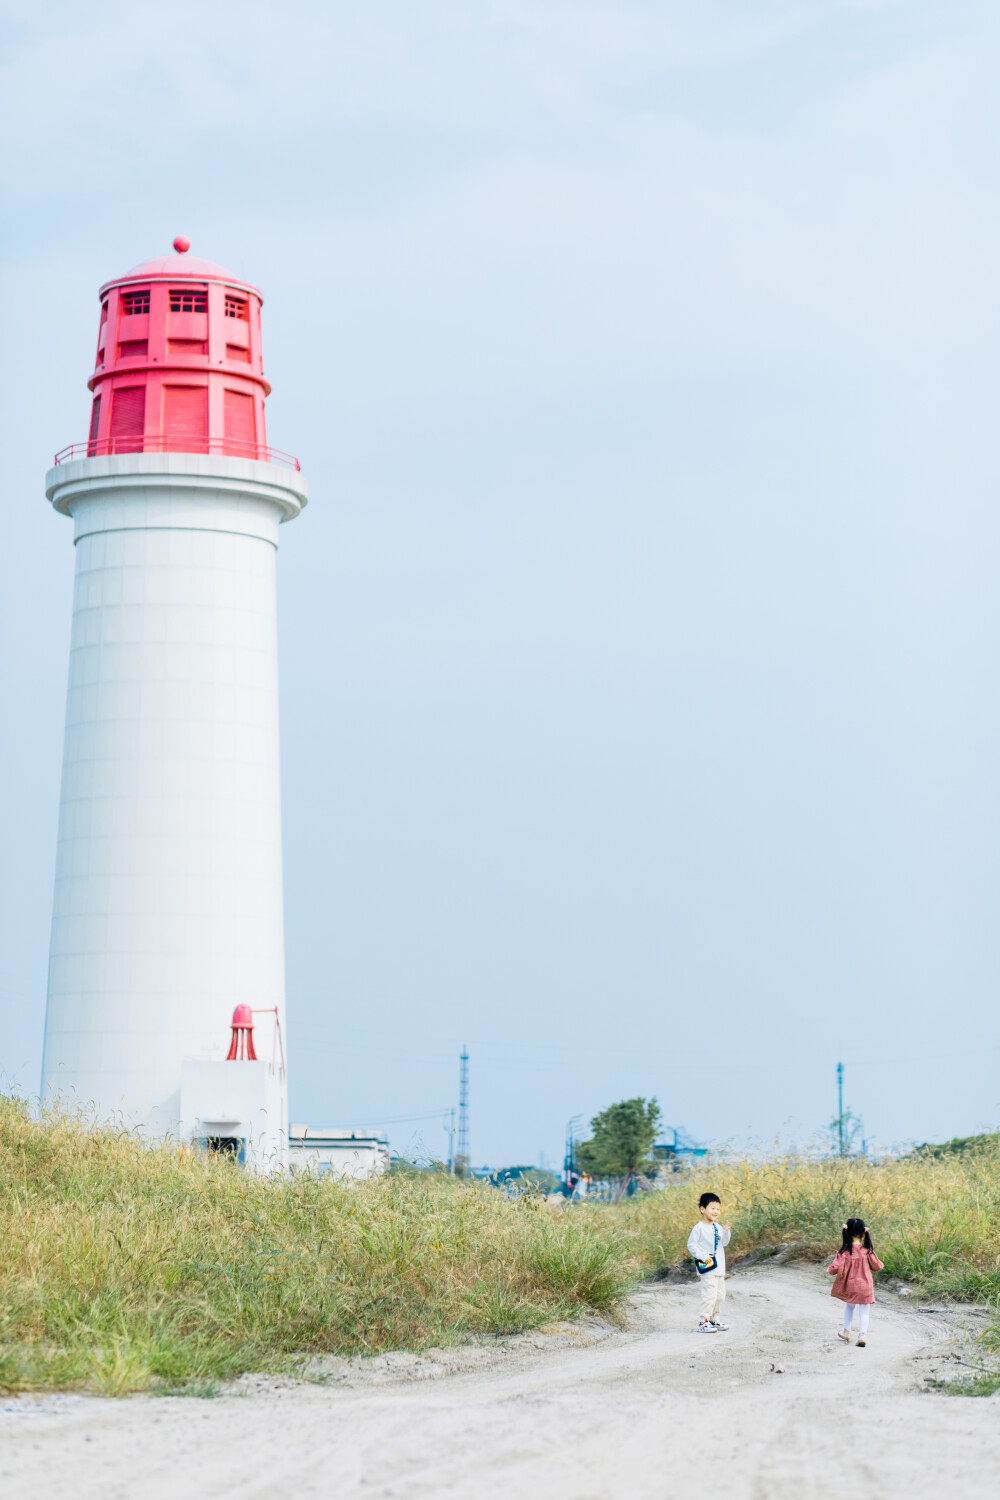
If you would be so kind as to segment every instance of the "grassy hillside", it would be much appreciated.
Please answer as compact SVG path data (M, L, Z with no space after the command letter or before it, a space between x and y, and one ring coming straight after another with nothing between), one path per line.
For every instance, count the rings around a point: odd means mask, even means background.
M706 1185L720 1193L733 1224L735 1256L762 1245L796 1241L803 1256L826 1256L839 1242L839 1226L850 1212L868 1218L889 1271L939 1294L1000 1300L1000 1155L995 1140L975 1149L878 1165L787 1160L720 1162L627 1205L559 1208L425 1173L345 1188L327 1178L270 1181L252 1177L228 1162L173 1147L149 1148L123 1132L91 1130L67 1120L32 1121L21 1104L0 1097L0 1389L76 1386L110 1393L190 1385L254 1370L288 1370L310 1352L365 1353L446 1343L467 1334L506 1333L589 1309L615 1315L636 1278L681 1261L698 1194Z
M560 1215L537 1203L512 1201L490 1188L469 1188L429 1175L344 1187L328 1179L261 1180L222 1160L176 1148L149 1149L127 1134L90 1130L68 1121L32 1122L20 1103L0 1098L0 1386L9 1390L77 1384L108 1393L221 1378L244 1371L285 1369L308 1352L362 1353L443 1343L464 1333L511 1331L589 1308L613 1314L636 1272L631 1244L589 1216Z

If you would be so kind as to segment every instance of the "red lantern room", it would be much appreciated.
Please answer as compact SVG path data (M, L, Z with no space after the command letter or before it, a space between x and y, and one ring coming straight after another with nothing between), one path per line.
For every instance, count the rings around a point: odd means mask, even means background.
M189 241L180 237L174 241L175 254L144 262L100 288L101 312L94 374L88 382L93 398L88 444L60 453L57 458L148 452L206 453L298 464L266 446L264 401L271 388L263 373L259 291L215 264L188 255Z

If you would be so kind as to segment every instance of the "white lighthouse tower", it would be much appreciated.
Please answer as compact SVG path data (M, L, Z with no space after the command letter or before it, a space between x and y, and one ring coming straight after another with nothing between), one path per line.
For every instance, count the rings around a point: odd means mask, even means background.
M283 1163L287 1139L275 567L280 525L298 515L307 498L298 462L266 446L259 292L221 268L188 255L188 241L177 239L176 254L147 262L103 286L89 441L60 453L46 479L47 498L74 523L76 574L43 1070L43 1095L160 1135L191 1136L229 1149L257 1166ZM235 1007L256 1026L256 1053L231 1048Z

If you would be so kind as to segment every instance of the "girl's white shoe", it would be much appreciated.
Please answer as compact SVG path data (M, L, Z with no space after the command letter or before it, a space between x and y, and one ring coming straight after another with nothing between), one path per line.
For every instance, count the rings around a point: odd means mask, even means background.
M850 1334L848 1330L840 1329L837 1335L839 1340L850 1343Z
M856 1347L866 1347L866 1335L862 1334L858 1338L856 1342Z

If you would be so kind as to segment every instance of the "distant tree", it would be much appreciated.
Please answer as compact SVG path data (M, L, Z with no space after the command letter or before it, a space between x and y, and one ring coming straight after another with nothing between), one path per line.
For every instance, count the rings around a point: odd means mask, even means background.
M556 1173L548 1169L527 1165L497 1169L491 1176L491 1180L496 1187L514 1188L548 1193L558 1189L560 1179Z
M856 1143L864 1128L862 1119L854 1114L850 1109L846 1109L843 1114L835 1117L830 1123L829 1129L833 1150L838 1156L848 1156L854 1154Z
M426 1174L447 1175L448 1171L447 1163L437 1160L421 1160L398 1157L394 1157L390 1159L389 1168L390 1176L411 1177L418 1177Z
M913 1148L912 1155L941 1159L949 1156L982 1153L995 1153L1000 1145L1000 1136L996 1133L988 1133L962 1138L954 1138L948 1142L937 1144L927 1142Z
M661 1113L656 1099L647 1100L640 1097L613 1104L591 1120L592 1139L576 1144L574 1155L577 1168L589 1177L623 1179L623 1192L630 1181L653 1170L652 1148L660 1121Z

